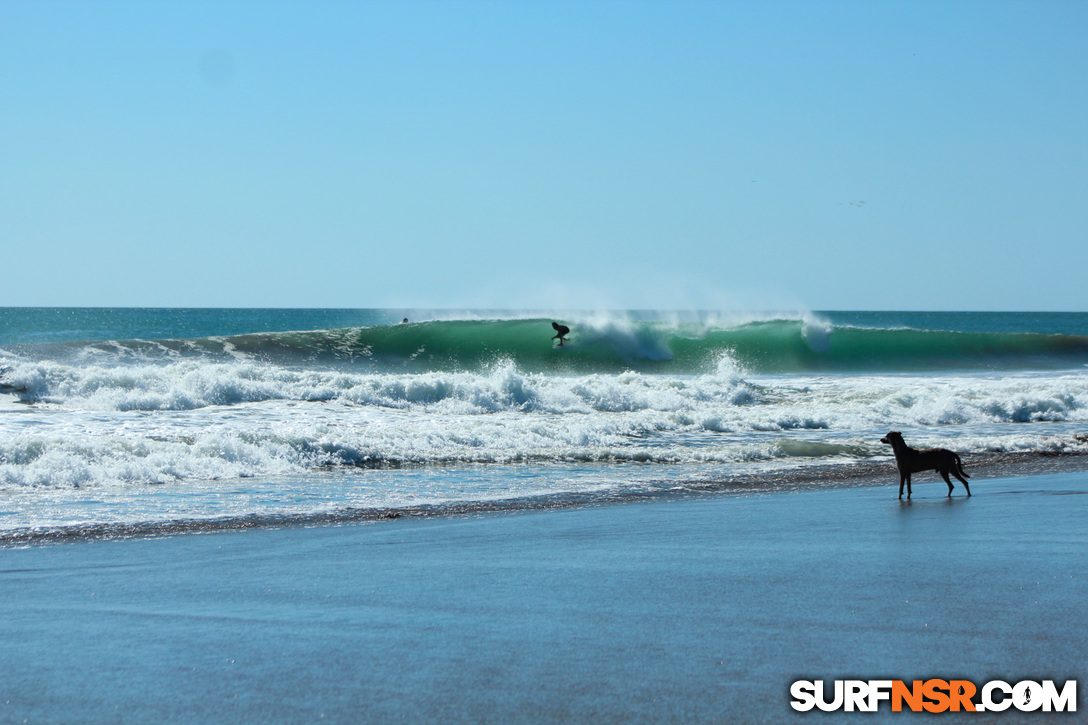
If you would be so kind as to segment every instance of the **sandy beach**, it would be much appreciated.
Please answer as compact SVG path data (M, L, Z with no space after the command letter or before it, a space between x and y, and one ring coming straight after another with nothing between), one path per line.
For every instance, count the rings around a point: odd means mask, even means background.
M777 722L816 717L792 712L788 688L795 679L947 678L1084 680L1088 641L1083 606L1088 597L1088 474L1075 473L975 480L973 498L944 498L944 484L918 484L913 502L899 502L891 486L768 494L683 497L592 507L392 520L336 526L295 527L115 540L87 540L0 550L0 722L22 722ZM944 715L942 721L1075 721L1083 716L1083 692L1075 714ZM883 707L880 715L855 714L869 721L913 719Z

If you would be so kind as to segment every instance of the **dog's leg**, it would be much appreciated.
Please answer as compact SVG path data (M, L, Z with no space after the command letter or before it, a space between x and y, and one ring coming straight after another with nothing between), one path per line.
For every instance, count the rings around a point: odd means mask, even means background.
M954 469L953 468L952 472L955 477L963 484L967 492L967 496L970 497L971 495L968 482L961 474Z
M898 498L902 500L904 485L906 481L906 476L900 472L899 493Z
M908 499L910 499L912 495L911 482L911 474L907 472L906 477L906 483L907 487Z
M954 487L949 477L948 472L944 470L938 469L938 471L948 486L948 497L952 496L953 489Z

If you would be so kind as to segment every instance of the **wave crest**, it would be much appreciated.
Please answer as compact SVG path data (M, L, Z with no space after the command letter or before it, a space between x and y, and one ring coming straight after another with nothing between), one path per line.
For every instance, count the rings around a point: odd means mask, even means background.
M550 339L553 333L548 319L458 320L300 332L263 333L221 338L153 341L114 341L82 344L64 343L49 349L46 357L81 364L155 364L184 360L269 363L289 367L325 367L382 372L480 371L507 360L523 371L568 374L639 372L696 375L714 372L723 356L750 374L769 373L1043 369L1082 368L1088 358L1088 336L1024 333L955 332L902 328L888 329L836 326L812 315L797 319L769 319L736 324L714 324L703 321L651 321L605 317L571 321L570 344L558 348Z

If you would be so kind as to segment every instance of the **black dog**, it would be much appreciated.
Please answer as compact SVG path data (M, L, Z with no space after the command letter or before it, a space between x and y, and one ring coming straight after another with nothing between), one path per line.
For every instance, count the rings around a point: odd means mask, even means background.
M911 496L911 474L932 469L941 475L947 484L950 498L954 487L949 477L949 472L962 482L967 492L967 496L971 496L967 480L968 476L963 470L959 455L949 450L940 448L917 450L907 446L900 432L892 431L879 441L891 445L895 456L896 464L900 475L899 498L902 497L904 482L907 487L908 500Z

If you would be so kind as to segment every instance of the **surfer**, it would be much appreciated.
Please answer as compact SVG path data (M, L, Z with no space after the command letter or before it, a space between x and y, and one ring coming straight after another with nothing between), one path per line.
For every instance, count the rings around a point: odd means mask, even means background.
M552 340L559 339L559 346L563 346L565 340L565 336L570 333L570 328L564 325L561 325L553 321L552 324L553 329L557 331L557 335L553 336Z

